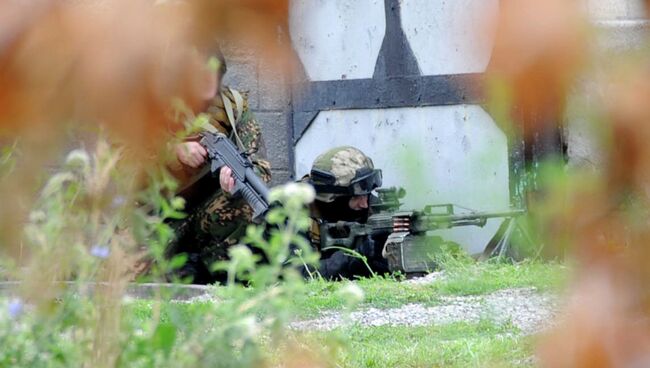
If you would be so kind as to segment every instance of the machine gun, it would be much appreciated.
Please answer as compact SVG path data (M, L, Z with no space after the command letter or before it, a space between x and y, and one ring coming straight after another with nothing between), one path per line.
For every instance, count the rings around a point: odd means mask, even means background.
M401 271L406 273L425 272L435 268L431 255L435 250L434 237L427 236L427 232L435 230L446 229L462 226L471 226L484 227L489 219L500 218L506 219L486 248L487 256L504 253L509 239L514 229L519 226L516 218L525 214L525 210L511 210L500 212L479 212L466 209L462 212L457 211L463 207L451 204L430 205L419 211L398 211L401 205L399 201L405 194L403 189L390 188L379 193L380 203L371 207L379 212L370 216L365 224L354 222L321 223L321 249L334 246L352 248L359 237L386 238L382 256L387 259L390 271Z
M265 183L257 175L253 169L253 165L246 155L239 152L237 148L228 137L220 133L202 132L199 143L207 150L209 166L199 174L197 179L181 191L179 195L189 201L198 202L196 193L211 193L216 184L213 179L217 176L222 167L227 166L231 169L235 182L234 195L241 195L252 208L254 221L259 221L268 210L269 206L269 200L268 196L269 190ZM212 174L207 176L208 171Z

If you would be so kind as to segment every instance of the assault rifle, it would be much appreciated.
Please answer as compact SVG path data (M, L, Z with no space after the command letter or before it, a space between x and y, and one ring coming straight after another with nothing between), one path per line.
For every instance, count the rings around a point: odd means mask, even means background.
M506 219L486 248L489 255L504 254L509 239L514 229L519 226L516 218L525 214L525 210L511 210L499 212L479 212L467 209L457 211L463 208L452 204L430 205L419 211L399 211L401 204L400 200L405 194L403 189L390 188L378 191L379 197L378 203L371 206L377 213L370 216L365 224L350 222L322 223L320 229L321 249L334 246L352 248L359 237L386 238L382 253L383 257L387 259L390 270L408 273L429 271L435 267L430 255L435 252L434 237L428 237L427 232L435 230L446 229L463 226L471 226L484 227L489 219L500 218Z
M208 167L198 175L198 179L181 190L179 195L187 200L197 196L194 194L213 193L215 185L220 185L213 180L224 166L228 166L232 171L232 175L235 181L234 195L241 195L253 209L253 219L258 222L269 209L269 200L268 196L269 190L265 183L255 173L251 161L245 154L241 153L228 137L220 133L202 132L199 143L208 151ZM207 176L208 171L212 174ZM197 202L195 198L192 202Z

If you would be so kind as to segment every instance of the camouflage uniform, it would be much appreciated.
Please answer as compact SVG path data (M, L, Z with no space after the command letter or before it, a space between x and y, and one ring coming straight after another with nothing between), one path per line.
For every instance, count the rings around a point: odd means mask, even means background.
M214 281L213 275L208 271L214 262L227 259L227 249L238 242L244 234L247 226L252 220L252 210L243 198L233 196L221 190L217 177L213 181L214 192L210 194L196 206L188 210L188 217L174 225L176 232L176 239L171 250L172 254L185 253L189 255L189 266L197 283L205 283ZM246 96L231 88L223 88L223 92L214 98L206 111L209 117L209 125L203 129L219 132L228 135L241 150L247 153L254 165L256 173L267 183L271 178L270 164L267 160L260 128L249 109ZM187 179L188 168L184 166L179 177Z
M310 174L301 180L313 185L316 191L316 199L310 208L310 216L312 220L308 236L314 248L321 252L321 260L318 271L324 278L348 278L368 275L369 271L362 261L356 258L348 256L345 252L338 250L321 250L320 235L320 225L324 222L351 221L365 223L370 213L370 209L354 210L350 208L349 203L352 196L369 195L369 204L376 199L370 193L381 185L381 171L374 168L372 160L355 147L344 146L331 149L318 157L313 164ZM387 270L387 265L381 254L381 240L378 244L371 238L361 239L355 247L357 251L368 258L375 272L383 272Z

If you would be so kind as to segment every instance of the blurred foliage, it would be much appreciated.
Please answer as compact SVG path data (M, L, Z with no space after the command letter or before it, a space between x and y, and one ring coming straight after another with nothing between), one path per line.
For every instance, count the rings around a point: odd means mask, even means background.
M568 132L588 142L571 141L574 157L569 157L570 166L554 157L538 161L530 178L528 202L532 223L547 253L575 258L577 267L568 301L557 326L539 345L541 365L550 367L611 366L649 365L650 333L638 321L647 319L650 303L647 285L650 280L647 264L650 260L648 202L650 152L647 143L650 133L648 101L650 86L647 72L650 65L647 34L643 36L640 43L621 48L608 49L603 39L614 36L614 30L596 28L589 20L584 8L597 5L563 1L510 0L501 3L501 13L498 19L494 53L488 71L488 95L501 123L509 131L520 134L528 145L550 131ZM585 144L596 153L581 152L579 144Z
M213 367L260 366L267 360L260 342L286 340L283 330L291 310L291 301L304 285L293 260L289 261L290 248L301 248L301 262L313 262L317 257L298 235L308 223L303 208L310 194L297 202L281 190L274 195L282 203L268 215L273 228L249 229L248 238L256 252L242 246L231 248L231 261L219 265L230 274L225 302L211 305L209 312L190 319L161 319L160 303L173 296L158 289L151 317L144 324L123 314L126 285L145 271L145 280L164 281L173 269L183 266L184 257L165 258L166 249L174 233L166 221L183 217L183 201L173 196L177 184L165 168L170 140L181 138L201 123L201 79L206 70L196 51L214 48L218 40L241 43L283 67L287 51L278 27L286 26L287 0L153 1L66 2L48 0L33 2L0 2L0 125L0 246L3 278L21 281L15 298L3 302L0 339L6 348L0 355L0 366L45 366L142 367L162 366ZM58 157L71 146L78 147L81 140L83 148L71 151L62 165ZM189 126L176 126L179 121L190 122ZM266 261L258 264L258 254Z
M168 143L168 132L182 130L173 119L171 100L180 100L193 111L200 110L202 79L207 70L196 50L214 49L218 41L240 43L271 60L278 69L286 67L287 43L278 42L281 37L280 27L286 24L288 2L284 0L251 0L133 1L127 0L95 1L71 1L44 0L40 1L4 1L0 3L0 90L0 143L4 149L6 144L20 138L22 160L10 179L0 182L0 193L9 193L0 209L0 229L2 250L14 256L20 252L21 229L42 179L38 173L51 166L70 143L69 131L77 132L83 140L91 140L102 130L110 141L125 144L129 153L135 161L149 160Z
M120 161L122 150L111 147L100 140L93 155L81 150L70 151L63 167L46 182L25 229L25 259L21 266L7 262L4 269L9 276L22 281L17 298L6 302L5 307L8 312L0 314L0 341L6 344L0 357L2 366L108 366L242 367L259 366L267 360L268 341L288 343L284 330L293 312L292 305L304 288L302 275L297 271L303 262L314 263L317 257L299 233L305 231L309 223L305 205L315 197L311 187L296 184L274 189L270 196L280 204L269 213L268 220L273 228L249 227L246 240L264 257L264 262L245 245L230 248L230 260L217 266L227 271L229 283L222 296L223 302L206 304L202 313L180 316L168 310L165 319L161 319L160 304L172 296L159 289L151 317L144 321L123 314L127 283L135 277L140 262L154 263L150 271L154 280L164 280L168 272L184 264L181 258L165 259L165 250L173 234L165 220L181 216L182 203L169 195L176 184L162 169L150 170L146 189L128 194L133 184L129 166ZM302 258L290 257L290 249L301 250Z
M161 320L159 302L168 296L158 294L150 321L137 324L123 314L122 300L127 284L143 266L158 280L183 262L183 257L167 260L163 253L173 233L164 220L181 217L182 202L172 196L176 184L161 166L169 131L184 130L173 126L171 100L182 101L190 111L198 110L200 77L205 67L193 51L212 46L216 39L243 42L282 66L288 55L277 28L286 24L288 0L105 1L101 7L54 0L0 2L0 191L0 247L4 277L24 281L16 299L8 300L0 317L0 366L259 366L268 362L261 341L284 342L290 338L283 329L304 283L293 266L285 264L291 248L300 248L301 256L291 262L311 262L315 259L305 241L296 235L308 225L302 206L311 196L292 186L274 194L285 205L271 210L268 219L274 230L250 228L247 239L258 248L233 247L230 261L216 266L228 272L230 283L222 303L217 303L191 321ZM500 13L493 23L495 48L487 73L486 94L492 114L510 138L521 137L528 145L545 132L566 131L566 111L585 117L602 157L595 167L568 167L564 161L540 162L523 182L536 190L527 197L532 223L546 250L573 258L577 266L564 317L539 347L542 366L649 366L650 336L644 322L650 310L650 247L648 188L650 184L650 58L646 37L635 51L603 52L580 2L557 0L501 0ZM43 183L43 172L49 172L67 143L68 128L91 135L94 149L71 151L63 166ZM322 366L323 358L288 342L288 362L296 366ZM345 294L354 301L358 293L350 288ZM450 247L451 261L463 260ZM87 281L101 281L91 293ZM592 94L585 104L578 96ZM454 269L468 270L462 261Z

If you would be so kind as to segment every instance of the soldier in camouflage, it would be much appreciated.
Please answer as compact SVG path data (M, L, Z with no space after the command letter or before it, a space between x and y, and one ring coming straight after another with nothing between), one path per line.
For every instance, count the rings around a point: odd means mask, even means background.
M341 250L331 250L321 249L320 238L320 225L324 222L351 221L365 223L371 213L370 204L377 199L371 192L382 185L381 170L375 169L372 160L359 150L353 147L344 146L331 149L316 158L312 166L310 174L301 180L313 186L316 192L316 199L310 208L310 215L312 219L312 224L308 235L313 247L321 252L321 260L318 271L322 276L329 279L346 278L369 275L370 271L361 260ZM368 258L370 265L374 272L381 273L387 272L387 265L381 254L381 247L384 243L377 239L368 238L360 240L355 250Z
M170 255L182 253L188 254L188 261L180 272L180 276L192 276L194 283L209 283L217 281L218 277L210 268L215 262L226 259L228 248L238 243L252 219L252 210L243 198L231 195L235 184L229 168L225 167L220 172L217 184L213 183L198 203L186 209L189 217L173 225L177 236L170 249ZM226 62L219 49L209 52L205 52L213 69L205 71L205 97L206 103L204 113L209 117L209 123L200 128L210 131L223 133L230 137L240 150L248 155L254 165L256 173L267 183L271 178L270 164L267 160L260 128L248 106L247 96L233 89L221 85L221 80L226 71ZM206 166L207 150L191 137L185 141L176 145L173 150L177 161L171 171L179 178L182 186L196 176L202 176L208 171Z

